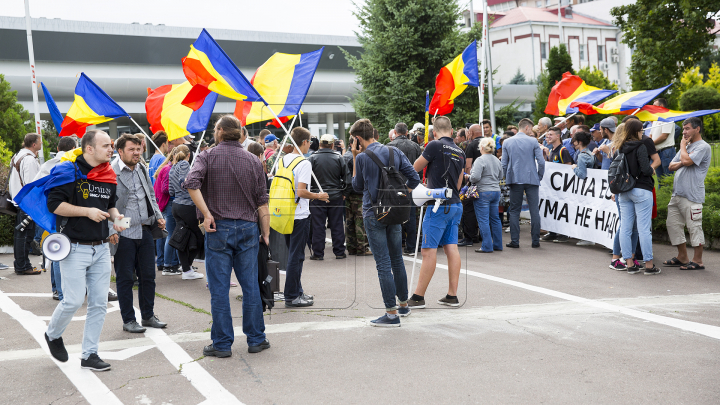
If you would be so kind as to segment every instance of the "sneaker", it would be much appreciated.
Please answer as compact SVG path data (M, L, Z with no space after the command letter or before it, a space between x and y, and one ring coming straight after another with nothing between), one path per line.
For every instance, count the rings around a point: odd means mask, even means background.
M661 273L661 269L655 266L654 265L651 269L645 268L644 275L656 275Z
M425 300L423 299L419 300L415 300L411 298L407 300L408 306L408 307L412 309L421 309L425 308Z
M578 242L577 241L576 246L594 246L595 244L595 242L593 242L585 240L582 240Z
M182 273L182 279L185 280L191 280L200 279L204 278L204 275L195 271L196 270L192 269L190 270Z
M258 353L262 351L270 348L271 346L268 340L266 338L263 342L258 345L248 347L248 352L251 353Z
M562 243L567 242L569 241L569 237L565 235L557 235L553 241L555 243Z
M53 300L58 300L58 301L60 300L59 296L59 292L57 291L53 291L52 296Z
M324 257L316 256L317 255L312 255L308 258L311 260L316 261L320 261L324 260Z
M157 266L157 271L159 272L163 272L165 269L165 267L163 266Z
M633 259L633 262L635 266L641 268L645 267L644 265L644 261L639 261L635 259Z
M173 267L164 267L161 274L164 276L180 275L183 272L178 268L180 267L171 266Z
M290 301L285 300L285 307L307 307L311 306L315 303L314 302L306 299L302 296L300 296Z
M50 354L57 360L61 362L67 362L69 358L67 350L65 348L62 337L52 340L49 339L49 338L46 332L44 335L49 348Z
M87 359L81 360L81 369L88 369L94 371L106 371L111 369L111 365L105 362L101 359L99 357L96 353L92 353Z
M510 233L510 227L506 227L508 228L505 228L504 232L506 233Z
M457 243L458 248L459 247L471 247L473 246L473 242L472 239L466 238L465 238L461 240Z
M108 291L108 300L109 302L114 301L118 301L118 297L117 294L112 291Z
M460 304L457 298L458 297L450 297L446 295L446 296L437 301L438 303L439 304L448 306L452 307L456 307L460 306Z
M628 269L627 268L623 262L619 259L612 261L609 267L610 269L620 271L625 271Z
M344 252L343 254L337 255L336 254L336 259L343 259L347 258L347 256Z
M410 310L409 306L399 306L398 309L398 315L401 317L406 317L410 315L411 313L411 308Z
M9 268L9 266L3 263L0 263L0 270L10 269Z
M303 292L301 296L304 299L308 301L314 301L314 297L315 296L306 294Z
M630 274L636 274L640 272L641 270L640 268L633 265L634 266L631 266L627 267L627 273Z
M229 357L233 354L231 350L225 351L220 351L214 348L213 344L206 346L203 349L203 355L206 356L211 356L220 358L224 358Z
M540 240L543 241L553 241L556 237L557 236L551 233L547 233L547 234L541 237Z
M370 320L371 326L380 327L400 327L401 325L399 316L395 316L392 320L388 315L389 314L384 314L383 316L371 321Z

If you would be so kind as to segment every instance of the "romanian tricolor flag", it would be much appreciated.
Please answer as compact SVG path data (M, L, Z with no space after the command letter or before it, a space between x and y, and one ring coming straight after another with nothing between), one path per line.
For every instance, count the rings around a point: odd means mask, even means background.
M463 52L447 65L442 68L436 79L435 92L429 107L429 112L435 115L445 115L453 111L454 103L454 99L464 91L468 85L475 86L479 86L476 41L473 41Z
M573 107L571 103L578 102L593 104L613 94L617 93L617 90L604 90L586 84L583 79L566 71L562 79L553 86L549 97L547 106L544 112L554 116L561 116L570 113L575 113L579 111L578 107Z
M262 121L273 119L274 115L269 111L268 106L285 122L300 112L300 108L305 99L323 52L324 48L305 54L293 54L275 53L262 65L257 69L251 81L252 85L265 101L263 102L237 101L234 114L245 125ZM279 127L277 120L273 124Z
M98 86L82 72L75 89L75 96L74 101L65 117L61 125L61 130L58 136L67 136L75 134L81 137L84 133L87 126L103 123L121 117L129 117L129 114L113 100Z
M675 122L684 120L691 117L697 117L719 113L720 113L720 110L700 110L688 112L686 111L674 111L660 106L650 105L644 105L635 115L642 121L654 121ZM619 114L626 115L632 114L636 110L627 110L619 113Z
M205 130L214 108L218 95L217 93L209 93L203 101L201 107L196 111L182 104L182 102L191 90L193 86L187 81L181 84L166 85L159 87L154 90L148 89L148 95L145 105L148 120L152 133L162 130L166 132L169 141L180 138L189 134Z
M599 114L620 114L625 111L629 111L630 114L636 110L641 108L656 98L668 88L671 84L658 89L635 91L622 94L601 104L597 107L592 105L592 103L576 101L571 103L571 107L577 107L579 111L586 115Z
M61 132L63 119L59 109L46 86L41 81L41 84L46 103L51 116L52 121L58 133ZM84 135L84 127L82 131Z
M197 111L202 105L206 97L211 91L235 100L256 101L264 102L263 99L239 69L204 28L199 37L191 46L187 57L182 59L183 71L188 81L194 86L181 103Z

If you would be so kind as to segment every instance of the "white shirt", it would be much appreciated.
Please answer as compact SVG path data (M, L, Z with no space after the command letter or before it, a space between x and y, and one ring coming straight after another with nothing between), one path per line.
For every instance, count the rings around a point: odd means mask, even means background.
M39 161L34 153L28 149L24 148L17 153L12 162L15 163L20 162L19 169L19 173L15 170L14 165L11 169L11 174L9 184L9 190L13 199L17 195L24 185L31 183L40 169ZM27 157L23 158L23 156L31 156Z
M651 136L653 140L657 139L664 133L669 134L666 139L666 140L659 144L656 144L656 150L660 150L669 147L674 147L675 144L674 135L675 132L674 123L670 122L654 121L651 130Z
M294 180L296 191L298 188L298 184L303 183L307 185L307 189L309 190L311 181L312 165L307 159L301 162L293 169ZM295 219L303 219L309 217L310 213L309 206L309 200L305 198L300 198L295 211ZM293 160L301 155L293 153L283 156L283 162L284 167L288 167L291 164Z
M61 158L65 155L66 151L61 151L56 154L54 158L45 162L45 163L40 166L40 169L36 176L34 177L33 182L49 175L51 170L60 162Z

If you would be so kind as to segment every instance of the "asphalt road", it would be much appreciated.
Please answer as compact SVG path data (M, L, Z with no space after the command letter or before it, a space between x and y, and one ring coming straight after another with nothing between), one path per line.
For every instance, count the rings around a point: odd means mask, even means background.
M573 244L543 243L541 249L531 249L527 226L523 226L521 248L479 255L470 248L461 248L460 308L450 309L434 303L446 293L447 275L443 253L439 254L439 265L426 296L429 308L415 311L397 328L373 328L367 323L384 312L373 257L352 257L337 261L328 245L324 262L306 260L302 280L306 292L315 295L315 306L305 310L287 310L281 302L265 319L271 348L259 354L248 354L241 325L240 287L230 289L236 336L231 359L202 358L202 347L209 344L210 302L204 280L184 281L178 276L157 276L155 312L169 327L136 335L124 332L116 303L110 303L101 339L100 356L113 365L110 372L94 373L78 368L85 307L79 311L63 337L72 358L68 363L57 363L47 353L42 334L57 303L51 299L49 272L36 276L16 276L12 270L0 270L0 404L194 404L377 403L442 404L464 403L503 404L552 403L719 404L720 396L720 253L705 252L705 271L686 271L663 267L661 276L630 275L608 269L610 256L604 247L578 247ZM655 244L653 253L659 262L675 255L673 247ZM11 255L0 255L0 262L12 265ZM411 274L412 258L405 258L406 271Z

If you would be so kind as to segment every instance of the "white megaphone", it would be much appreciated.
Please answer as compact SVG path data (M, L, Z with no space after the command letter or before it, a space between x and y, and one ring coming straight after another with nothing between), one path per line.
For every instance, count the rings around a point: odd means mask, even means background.
M42 250L45 257L51 261L60 261L64 259L69 255L71 247L71 241L67 236L61 233L53 233L44 238L42 246Z
M443 201L452 198L452 190L446 187L442 188L430 189L427 188L421 184L420 184L413 190L412 195L414 203L418 206L422 206L426 202L432 199L435 199L435 205L432 212L437 212L438 208Z

